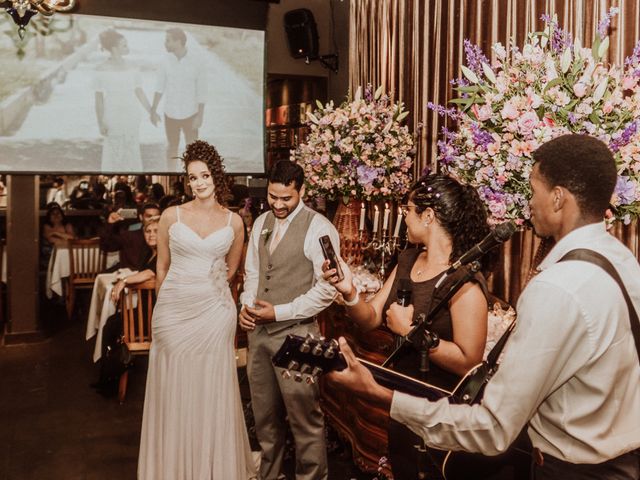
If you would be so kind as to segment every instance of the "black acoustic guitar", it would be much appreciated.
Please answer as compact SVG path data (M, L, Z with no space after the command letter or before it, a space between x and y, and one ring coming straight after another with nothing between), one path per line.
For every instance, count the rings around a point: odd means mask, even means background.
M529 474L530 448L524 431L511 448L501 455L489 457L478 454L428 449L435 464L439 465L446 480L460 480L494 478L527 479ZM294 381L315 384L323 373L347 369L347 363L340 351L336 340L327 341L323 337L315 338L310 334L306 337L288 335L283 344L272 360L274 366L284 368L281 373L284 378L289 378ZM485 361L469 371L461 380L452 392L396 372L365 360L357 359L371 372L378 383L388 388L433 401L447 397L452 404L472 404L480 402L486 385L494 372Z

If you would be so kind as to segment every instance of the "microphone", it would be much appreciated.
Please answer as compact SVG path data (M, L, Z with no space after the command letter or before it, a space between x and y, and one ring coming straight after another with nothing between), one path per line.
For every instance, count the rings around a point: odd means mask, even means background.
M396 303L404 307L411 305L412 290L411 281L407 278L401 278L398 283L397 292L397 298Z
M491 249L509 239L515 232L517 227L513 222L512 222L507 222L496 225L494 229L482 240L466 252L445 272L448 274L453 273L462 266L470 263L478 259Z

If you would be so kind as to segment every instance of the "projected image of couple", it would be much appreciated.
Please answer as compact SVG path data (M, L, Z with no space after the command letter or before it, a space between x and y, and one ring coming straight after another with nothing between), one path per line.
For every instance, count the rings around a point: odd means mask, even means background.
M105 61L97 66L94 80L95 108L99 130L103 138L101 165L101 171L144 171L140 143L140 126L143 119L143 111L139 108L140 104L146 112L148 120L155 126L164 125L167 143L166 149L167 171L178 171L177 159L181 133L187 145L198 138L198 129L202 126L206 94L206 73L202 64L188 50L186 33L181 28L172 28L166 31L165 46L168 56L166 61L158 70L157 80L152 100L148 99L142 88L142 76L138 67L124 58L129 52L126 38L114 29L105 30L99 35L100 47L110 55ZM164 99L163 117L159 114L158 109L161 99Z

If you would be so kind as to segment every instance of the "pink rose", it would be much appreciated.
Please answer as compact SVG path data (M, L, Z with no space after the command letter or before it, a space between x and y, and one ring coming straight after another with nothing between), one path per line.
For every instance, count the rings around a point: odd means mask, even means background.
M510 102L506 102L503 107L501 111L501 116L502 114L503 119L515 120L518 116L518 111L514 105Z
M613 110L613 105L610 101L606 101L603 106L602 109L602 110L604 114L608 114L612 112Z
M584 83L578 82L573 87L573 91L575 95L579 98L582 98L586 93L586 87Z
M544 116L543 118L543 122L545 126L553 128L556 124L553 118L552 118L548 116Z
M518 121L518 126L521 133L526 135L532 132L534 128L536 128L539 124L539 120L535 112L530 111L521 116Z

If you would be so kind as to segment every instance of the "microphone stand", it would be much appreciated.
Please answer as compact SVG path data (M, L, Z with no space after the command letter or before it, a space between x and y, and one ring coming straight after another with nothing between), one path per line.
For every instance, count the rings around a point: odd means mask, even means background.
M386 367L396 359L407 343L422 347L425 343L425 333L428 327L437 313L448 304L448 302L463 285L474 277L481 267L479 261L474 261L464 270L465 274L460 277L455 283L453 283L442 299L438 303L434 305L426 315L419 315L417 324L413 328L407 335L401 338L393 352L389 356L380 366ZM428 371L428 350L430 346L426 345L427 349L427 358L426 371Z

